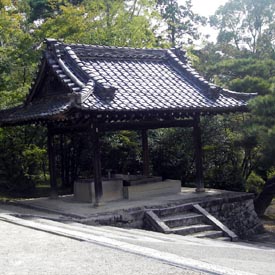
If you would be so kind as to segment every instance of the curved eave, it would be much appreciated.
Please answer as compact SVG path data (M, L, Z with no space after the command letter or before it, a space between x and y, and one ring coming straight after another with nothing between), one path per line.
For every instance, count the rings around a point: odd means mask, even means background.
M38 117L37 116L33 117L24 118L20 119L8 119L1 121L0 122L0 127L4 127L19 126L34 124L43 124L55 121L65 121L67 117L67 113L66 111L55 114L49 115L42 115Z
M0 127L5 127L20 126L34 124L44 124L55 121L62 121L66 120L66 112L62 112L62 113L50 115L41 116L37 117L32 117L20 119L9 119L2 121L0 121Z
M56 121L62 121L67 119L67 115L70 111L72 106L71 102L64 98L57 101L53 99L46 102L37 102L33 104L23 105L1 111L0 114L1 118L0 119L0 126L2 127L11 126L24 125L43 122Z
M107 114L109 115L114 114L112 115L118 114L118 115L122 114L141 113L139 114L160 113L182 113L183 115L192 116L193 114L210 115L230 113L243 112L248 112L250 111L247 105L234 106L230 107L224 107L206 108L202 107L194 108L167 108L163 109L157 108L138 110L133 109L131 110L127 109L113 110L101 110L86 108L79 105L77 105L71 110L77 112L82 112L86 114Z
M163 110L158 109L150 110L143 110L131 111L127 110L111 111L100 111L80 108L79 106L77 107L68 106L60 110L53 111L50 113L41 113L38 115L34 115L22 116L18 115L25 106L20 106L0 112L1 116L5 111L6 115L6 119L0 119L0 127L19 126L37 123L44 123L65 121L69 119L69 114L81 112L89 114L93 117L97 118L98 115L106 114L111 115L116 115L120 116L123 114L133 114L131 113L141 114L150 117L151 114L160 114L164 113L177 114L179 113L183 116L192 116L196 114L205 115L212 115L229 113L244 112L250 112L246 104L242 106L235 107L231 107L224 108L224 107L212 109L210 110L206 108L174 109L169 109Z
M256 97L257 95L258 97L258 93L245 93L237 92L226 89L221 89L220 91L223 95L234 98L238 100L242 100L246 102L246 103L250 100Z

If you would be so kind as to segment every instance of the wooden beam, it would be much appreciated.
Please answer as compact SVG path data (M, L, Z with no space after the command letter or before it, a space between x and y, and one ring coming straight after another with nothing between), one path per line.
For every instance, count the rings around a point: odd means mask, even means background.
M191 119L188 119L184 120L173 120L153 121L155 120L147 121L126 122L105 123L100 125L100 129L103 131L127 130L136 130L157 129L162 128L183 127L193 127L194 123L195 122Z
M49 168L50 176L51 198L56 198L58 195L57 189L56 172L56 168L55 170L56 164L55 154L54 141L54 135L51 130L49 126L48 128L47 143L48 148L48 152Z
M94 176L95 200L95 204L94 202L95 207L99 206L100 204L103 193L102 183L101 166L100 147L99 134L99 130L96 124L93 124L92 128L92 132L93 152L93 164Z
M194 121L193 136L195 151L195 158L196 178L196 191L199 192L205 192L203 178L203 173L202 154L202 147L201 136L200 121L200 117L197 113L194 117Z
M148 139L147 130L142 130L142 149L143 167L143 175L145 176L149 176L149 156Z
M110 131L129 130L133 130L156 129L162 128L183 127L193 127L194 123L194 119L186 119L184 120L161 120L163 121L157 120L139 121L125 122L121 122L103 123L105 122L98 123L98 129L101 131L106 131L104 132ZM64 126L60 128L57 127L52 130L56 134L62 134L76 132L74 131L81 132L87 132L87 128L88 130L90 126L88 123L84 125L82 124L76 125Z

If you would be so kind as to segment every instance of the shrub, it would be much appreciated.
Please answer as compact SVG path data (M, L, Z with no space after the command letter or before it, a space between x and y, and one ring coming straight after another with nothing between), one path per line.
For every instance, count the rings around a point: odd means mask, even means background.
M262 189L265 183L265 181L258 175L253 171L249 176L246 182L246 191L252 193L259 194Z

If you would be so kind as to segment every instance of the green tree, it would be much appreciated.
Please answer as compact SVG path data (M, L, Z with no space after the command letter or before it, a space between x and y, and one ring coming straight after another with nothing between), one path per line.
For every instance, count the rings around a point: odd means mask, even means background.
M225 86L230 89L240 92L260 93L261 95L269 93L273 80L273 76L275 72L275 61L270 59L263 59L261 60L253 58L225 58L220 57L220 58L213 62L212 60L207 63L202 63L201 67L200 69L207 78L214 81L218 84ZM206 56L202 58L208 58Z
M220 7L210 19L211 24L219 30L218 43L223 44L231 43L239 50L246 47L254 56L263 56L268 53L274 52L274 26L275 4L273 0L229 0L226 4Z
M84 1L82 0L27 0L27 1L29 5L29 18L30 22L34 22L36 20L44 20L49 17L53 17L57 14L61 12L61 7L65 5L66 4L78 5L82 3Z
M37 66L37 61L40 54L35 48L36 44L31 31L31 27L27 21L28 5L22 1L7 1L0 1L0 97L0 107L1 109L22 103L34 76L34 72ZM42 155L43 147L38 148L35 144L39 139L33 139L34 132L37 132L38 136L40 131L28 129L24 127L17 127L15 128L9 128L1 129L0 134L0 167L5 171L8 181L5 186L0 186L1 189L5 189L10 191L21 190L25 190L33 187L34 182L32 176L38 172L36 168ZM22 157L32 155L32 157Z
M12 1L6 1L1 4L0 23L0 89L1 93L0 94L1 100L0 107L4 107L8 105L12 105L20 101L27 93L33 73L37 59L37 52L33 51L34 41L29 31L29 27L27 23L24 15L18 7L12 4Z
M60 6L60 13L50 18L47 18L36 31L35 34L41 41L46 37L61 39L68 43L87 43L88 41L89 35L88 35L90 31L88 23L85 16L86 12L85 8L82 6L76 7L72 5L65 6Z
M269 94L257 97L256 99L252 101L250 106L253 116L252 121L257 128L259 132L258 139L262 146L261 165L261 169L263 170L265 178L267 178L267 172L275 166L274 156L275 150L274 140L275 134L275 119L274 121L275 110L274 106L275 100L275 80L273 84L272 90Z
M268 102L272 105L273 100L274 74L275 63L274 62L274 36L273 38L274 18L273 16L275 11L274 1L242 0L240 1L230 0L224 6L220 7L210 21L219 31L219 35L216 43L208 43L202 50L193 50L193 53L199 57L195 64L200 71L208 80L231 90L241 92L258 93L260 96L251 103L251 107L252 113L244 115L242 119L236 115L232 115L229 130L225 131L221 136L221 125L214 129L212 133L219 136L220 144L216 144L221 147L225 161L222 167L226 167L226 171L235 171L235 174L239 174L238 182L244 180L250 182L252 181L251 173L258 176L253 178L253 185L255 185L255 180L261 176L262 181L267 179L267 173L274 165L273 161L268 161L273 152L272 139L272 126L268 128L264 126L266 121L274 120L266 113L273 111ZM220 155L213 156L213 150L206 151L216 160L220 158ZM213 148L211 144L215 139L209 139L211 142L209 149ZM260 110L266 114L259 115ZM267 106L263 106L262 102L266 102ZM209 176L213 180L214 173ZM229 149L224 152L223 147ZM213 169L207 169L212 173ZM217 182L222 182L220 178ZM241 123L242 127L237 126ZM231 144L229 147L225 144ZM217 162L222 163L222 160Z
M179 5L178 0L157 0L157 6L164 21L165 21L167 28L166 33L167 31L168 41L171 43L172 47L179 46L183 44L192 44L193 40L199 39L198 24L205 24L205 19L192 11L192 0L186 0L184 5Z
M84 1L83 4L75 6L68 4L59 7L60 12L54 16L45 20L37 30L38 37L51 37L59 39L63 39L67 42L94 44L112 45L121 46L144 47L144 46L151 47L156 46L157 41L155 35L155 31L158 24L153 22L152 18L156 18L157 23L157 15L153 10L153 2L141 0L137 1L124 1L118 0L114 1L104 0L96 0L94 1Z
M91 27L94 31L90 33L90 43L99 44L138 47L155 47L157 42L155 34L158 27L158 15L154 10L155 1L149 0L142 0L128 1L117 0L113 1L107 0L98 0L88 4L87 9L91 15L89 19L91 23Z

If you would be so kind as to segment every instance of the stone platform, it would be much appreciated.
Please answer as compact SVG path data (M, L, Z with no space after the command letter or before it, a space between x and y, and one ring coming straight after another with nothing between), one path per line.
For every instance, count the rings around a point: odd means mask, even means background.
M38 209L44 211L56 213L61 215L65 215L77 218L88 218L96 216L102 216L108 213L117 213L123 211L130 212L135 209L148 209L181 204L194 202L205 201L216 199L247 196L252 196L246 193L242 193L211 189L206 189L206 192L202 193L197 193L194 188L181 188L181 193L158 196L152 198L134 199L133 200L123 199L107 202L102 204L98 207L94 207L94 203L85 203L77 201L73 195L60 196L57 198L52 198L46 197L29 199L15 200L11 201L12 204Z
M183 205L198 204L205 208L214 216L220 220L239 235L245 237L253 234L262 228L261 223L254 210L253 199L254 195L247 193L233 192L221 190L208 189L203 193L196 193L194 188L182 188L180 193L172 195L158 196L143 199L131 200L123 199L104 203L98 207L94 207L93 203L81 203L76 201L73 195L65 196L61 196L56 199L44 198L21 200L15 200L10 203L34 209L55 213L68 217L78 222L95 225L95 224L110 225L133 228L144 228L144 215L147 210Z

